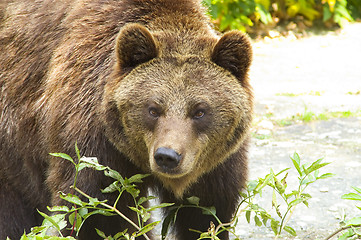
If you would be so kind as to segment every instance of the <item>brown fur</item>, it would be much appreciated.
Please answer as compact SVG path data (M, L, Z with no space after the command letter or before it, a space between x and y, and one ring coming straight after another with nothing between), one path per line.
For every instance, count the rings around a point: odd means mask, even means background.
M143 194L149 186L157 191L162 201L182 203L187 197L195 195L201 198L201 203L206 206L216 206L220 219L225 222L230 220L239 199L238 191L243 187L247 174L247 138L252 112L252 94L247 75L251 59L251 50L249 42L243 34L235 31L227 33L220 39L211 28L199 2L188 0L112 0L108 1L94 0L52 0L40 1L28 0L10 1L0 0L0 6L7 5L6 12L0 12L0 87L0 240L9 236L16 240L24 230L28 231L31 226L41 223L35 208L45 211L45 205L64 204L58 197L58 191L69 192L74 178L74 167L67 162L48 156L49 152L65 152L74 155L74 145L76 141L84 156L97 156L101 163L110 166L126 177L139 173L153 173L140 187ZM179 212L175 228L178 239L197 239L197 234L188 231L189 227L205 231L213 219L193 210L184 209ZM94 197L114 201L115 196L100 194L99 189L110 183L102 174L91 170L83 170L78 177L77 186ZM109 234L131 227L118 218L91 217L83 229L79 239L98 239L93 230L95 226ZM182 158L178 166L170 171L163 170L154 160L155 151L162 147L174 149ZM126 207L132 204L131 198L124 196L117 207L134 219L134 214ZM223 233L220 239L228 239L227 233ZM199 112L205 115L197 118Z

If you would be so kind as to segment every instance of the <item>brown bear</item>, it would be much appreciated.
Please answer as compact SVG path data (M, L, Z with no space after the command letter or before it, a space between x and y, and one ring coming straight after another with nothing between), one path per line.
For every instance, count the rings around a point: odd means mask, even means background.
M220 220L227 223L232 218L239 199L239 191L244 186L247 175L247 156L248 134L252 112L252 91L247 77L251 59L251 47L248 38L238 31L232 31L220 36L213 30L199 0L42 0L6 0L7 4L0 27L0 239L10 238L15 239L35 225L42 224L36 209L46 211L46 205L64 204L58 195L58 191L69 192L74 179L74 168L69 162L49 156L53 152L64 152L75 156L74 145L76 141L83 156L96 156L101 163L119 171L125 178L138 173L151 173L140 186L141 193L146 194L149 187L158 194L161 201L183 203L189 196L198 196L202 206L215 206ZM207 230L214 219L198 210L183 208L178 213L174 228L176 239L185 240L197 239L200 235L188 229ZM95 227L110 235L125 229L135 230L120 218L95 216L88 219L80 233L79 239L98 239ZM111 182L102 173L85 168L78 177L77 186L92 197L114 201L116 196L99 192ZM137 216L127 207L132 205L132 199L124 195L118 205L119 209L133 220ZM222 232L220 239L228 239L228 232Z

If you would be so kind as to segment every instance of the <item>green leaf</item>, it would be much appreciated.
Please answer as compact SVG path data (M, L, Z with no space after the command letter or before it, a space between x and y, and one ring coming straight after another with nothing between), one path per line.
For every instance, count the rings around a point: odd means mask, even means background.
M150 176L150 174L137 174L133 176L128 179L129 183L142 183L143 181L142 179L146 177Z
M128 229L123 230L125 231L119 232L115 235L114 234L114 239L119 239L124 236L125 236L126 232L127 234Z
M102 193L112 193L116 191L120 191L120 186L119 188L118 183L120 182L116 181L114 182L104 189L101 190Z
M96 198L89 197L88 200L89 198L89 205L95 207L101 203L106 203L107 201L108 200L103 200L101 201ZM82 209L84 209L83 207Z
M80 162L81 156L80 155L80 151L77 145L77 141L75 144L75 151L78 159Z
M317 179L324 179L329 178L335 176L335 174L329 173L324 173L326 174L322 174L319 178L318 176Z
M361 195L359 195L355 193L350 193L342 195L341 199L342 198L343 199L350 200L354 200L361 201Z
M309 194L307 193L302 193L300 196L304 199L309 199L313 197Z
M264 226L267 226L267 222L270 218L271 220L271 217L268 213L264 212L259 213L261 214L261 216Z
M70 214L68 218L69 218L69 222L73 227L75 222L75 229L78 231L80 228L82 224L82 220L83 222L81 215L76 212L72 212L74 213Z
M301 203L305 200L303 199L297 198L299 199L296 199L290 202L289 204L289 208L297 205L300 203Z
M261 225L262 227L262 223L257 215L255 215L254 220L256 225L260 227Z
M342 4L337 4L335 7L335 15L337 14L341 15L341 16L349 21L352 21L353 19L346 8L347 7L340 5Z
M28 240L28 236L27 238L26 233L25 233L21 236L20 240ZM7 238L7 239L11 240L8 238Z
M128 208L129 208L133 211L137 212L138 214L142 215L142 210L135 207L128 206Z
M137 198L139 195L140 194L140 190L138 189L133 186L129 187L126 187L125 189L128 193L132 195L133 198Z
M142 228L141 229L136 235L136 237L138 237L152 230L152 228L153 230L155 226L161 222L159 221L155 221L157 222L153 222L147 225Z
M164 240L166 239L168 231L170 226L175 223L176 218L178 210L179 209L174 209L170 211L163 221L162 225L161 234L162 238L160 239Z
M86 167L89 168L96 169L94 170L102 171L106 169L108 169L109 168L104 166L100 164L99 165L97 158L93 157L82 157L80 160L78 171L79 169L79 171Z
M64 153L50 153L51 156L58 157L62 158L71 162L75 165L76 165L73 159L68 155Z
M267 174L264 180L262 179L259 180L259 184L257 186L254 190L254 192L258 192L262 189L269 184L269 183L273 178L274 174L272 172L269 174Z
M352 187L354 190L361 194L361 188L356 187Z
M246 212L246 218L248 223L250 223L251 212L252 211L248 210Z
M287 181L286 180L288 176L288 172L287 172L284 177L281 181L281 182L285 187L286 189L287 185Z
M279 231L278 233L279 225L279 221L272 219L271 220L271 228L276 236L277 234L278 236Z
M146 197L141 197L138 201L138 205L142 205L141 204L150 200L156 199L157 198L153 196L150 196Z
M59 225L58 224L53 218L42 212L38 210L37 210L40 215L45 219L53 225L51 226L53 226L59 231L61 230Z
M149 212L144 211L143 214L141 214L142 221L145 223L146 222L150 219L151 215Z
M65 194L61 192L60 193L60 197L65 200L71 203L81 206L85 206L88 204L84 202L77 196L69 193L70 194Z
M83 208L78 209L78 214L83 217L84 216L89 213L89 212L88 208L85 207Z
M47 231L49 227L47 226L42 226L38 227L35 227L31 228L31 234L34 234L35 235L39 233L42 233L44 230Z
M248 197L247 193L241 192L239 192L240 196L244 199Z
M275 176L274 179L275 185L280 194L283 194L285 192L286 186L287 185L281 184L283 183L276 178Z
M95 228L96 231L98 235L104 239L107 239L107 237L104 232L100 231L99 229Z
M295 161L297 166L299 167L300 165L300 158L298 153L296 151L293 156L293 157L290 158Z
M187 198L187 200L190 204L194 205L199 206L200 199L198 197L194 196Z
M147 211L154 211L155 209L169 207L175 204L173 203L161 203L161 204L153 206L147 209Z
M216 208L213 206L209 207L204 207L204 209L202 209L202 214L207 215L212 215L212 216L216 215Z
M293 236L297 236L297 234L295 230L291 227L287 226L286 225L283 229L287 232Z
M287 200L291 197L299 194L299 192L294 190L290 193L288 194L283 195L285 196Z
M75 216L76 212L74 212L70 214L68 218L70 224L73 225L74 224Z
M91 216L96 214L100 214L104 216L113 216L117 215L109 210L95 210L93 211L92 211L85 215L83 217L84 220Z
M47 209L51 212L69 212L69 208L66 206L55 206L51 207L47 206Z
M346 226L352 226L361 225L361 217L357 217L353 218L349 220L346 222Z
M296 169L300 176L302 176L302 172L298 164L297 165L297 160L296 162L293 158L292 161Z
M322 158L320 159L319 159L311 164L311 166L307 168L307 171L310 173L315 171L331 163L322 163L320 162L324 159Z
M114 179L119 181L122 184L124 184L124 180L122 176L119 174L120 173L116 171L111 169L108 169L104 171L105 176L110 177Z

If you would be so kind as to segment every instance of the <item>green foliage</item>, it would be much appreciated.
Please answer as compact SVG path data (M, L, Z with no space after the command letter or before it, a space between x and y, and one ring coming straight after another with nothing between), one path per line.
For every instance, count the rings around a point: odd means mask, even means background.
M261 22L267 24L273 22L272 17L269 11L270 4L270 0L204 0L205 5L209 7L209 12L212 18L218 23L219 29L221 31L236 29L243 31L246 31L246 27L253 26L255 22Z
M208 7L210 15L221 31L236 29L243 31L247 31L250 27L261 24L266 25L275 23L279 21L291 19L297 16L301 16L312 23L316 19L322 18L323 22L333 22L343 27L346 22L350 22L361 17L361 1L357 0L299 0L203 0L203 3Z
M68 226L68 222L72 226L69 230L75 231L77 237L85 221L92 215L97 214L108 216L118 215L135 227L137 231L130 234L127 229L112 236L108 236L100 229L96 229L98 235L105 239L111 240L132 239L142 235L148 240L146 233L153 229L160 221L154 222L147 224L152 212L156 209L172 206L174 204L164 203L149 207L142 206L144 203L156 197L151 196L147 197L140 197L140 191L137 187L136 183L141 183L143 178L147 177L147 174L137 174L129 178L124 178L116 171L100 164L96 158L80 157L79 149L75 146L77 157L77 161L68 155L63 153L52 153L51 156L59 157L69 161L75 166L75 178L72 188L80 195L86 198L85 202L77 195L69 193L60 193L60 197L66 201L72 204L71 208L64 206L60 206L48 207L49 212L53 212L50 216L39 211L39 214L45 218L41 226L32 228L31 233L22 235L22 240L29 239L29 240L46 239L76 239L71 237L66 237L62 235L62 230ZM107 204L107 200L99 200L88 195L76 186L78 173L85 168L91 168L98 171L103 171L106 176L113 179L113 183L101 191L104 193L117 193L118 197L113 205ZM128 207L138 215L138 222L134 224L130 219L117 209L117 205L120 198L123 193L130 194L134 200L134 206ZM48 236L53 233L59 236Z
M320 174L319 170L329 164L319 159L311 163L302 163L298 154L294 153L291 160L298 177L298 186L294 189L289 189L287 184L290 167L276 173L271 169L269 174L257 180L249 181L245 192L240 192L242 200L239 204L235 215L229 223L222 223L218 217L216 209L212 206L201 206L199 198L194 196L187 198L188 204L176 205L169 203L164 203L148 207L141 205L155 197L140 197L140 192L136 185L149 175L138 174L128 178L124 178L116 171L100 164L95 158L80 157L79 152L76 146L77 161L73 160L69 155L61 153L50 154L68 160L74 165L76 172L73 188L82 198L73 194L60 193L60 197L70 203L72 207L62 206L47 207L51 215L38 211L44 219L42 226L32 228L31 232L22 236L20 240L36 240L40 239L63 240L74 240L75 238L62 235L62 231L70 224L72 229L77 236L86 219L95 214L110 216L118 215L127 221L136 228L136 232L130 232L126 229L113 236L109 236L100 229L96 229L97 233L102 239L117 240L123 239L132 240L142 235L149 240L146 234L156 226L160 221L147 224L152 212L156 209L167 207L169 211L162 224L161 233L162 239L166 239L170 227L175 223L179 210L183 208L196 208L202 210L203 214L213 216L216 222L211 222L208 231L203 232L196 228L190 230L199 233L199 239L208 239L219 240L219 233L226 231L234 235L236 239L241 239L234 233L240 215L244 214L249 224L252 218L256 226L265 226L271 228L277 238L284 231L293 236L298 235L293 227L287 224L296 206L303 204L308 207L308 200L313 197L305 191L308 186L319 180L334 176L330 173ZM101 191L105 193L118 193L118 197L113 205L109 205L106 200L99 200L88 195L76 187L76 179L79 172L85 168L91 168L99 171L103 171L106 176L113 179L113 183ZM360 238L361 217L357 217L343 222L343 226L329 237L343 232L339 240ZM134 223L116 208L119 199L122 194L130 194L134 200L134 206L128 207L138 215L138 222ZM271 201L274 212L270 213L257 203L255 203L255 197L261 197L266 187L272 190L272 197ZM361 188L354 187L355 193L349 193L342 196L343 199L361 201ZM360 206L356 207L361 210Z
M252 212L254 215L254 221L256 226L270 226L276 236L279 236L283 230L296 237L296 232L292 227L287 225L287 222L292 214L296 206L302 203L308 207L308 200L313 197L305 192L306 188L318 180L328 178L334 175L330 173L320 174L318 170L328 165L330 163L323 163L321 158L310 164L302 164L299 156L296 152L291 159L294 167L298 174L299 185L296 189L288 190L287 185L287 180L289 173L289 168L284 169L277 173L272 170L263 178L259 178L258 180L249 182L246 193L241 193L243 199L241 203L245 203L248 205L245 211L245 217L250 224ZM265 187L269 187L273 190L272 197L272 206L275 212L275 217L274 217L258 204L254 204L254 198L258 195L262 196L262 192ZM281 210L281 203L286 209L283 213ZM278 201L279 197L282 201L280 204Z

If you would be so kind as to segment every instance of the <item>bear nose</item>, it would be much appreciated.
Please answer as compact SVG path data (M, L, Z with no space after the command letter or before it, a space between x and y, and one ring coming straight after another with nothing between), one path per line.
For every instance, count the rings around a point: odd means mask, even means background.
M178 166L179 163L182 158L181 154L178 153L174 150L169 148L163 147L161 147L157 149L154 155L155 160L158 166L166 170L174 169L174 168Z

